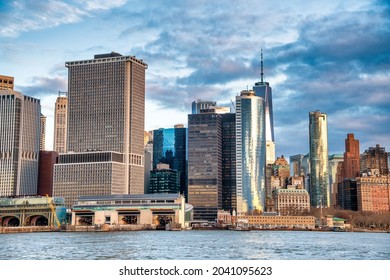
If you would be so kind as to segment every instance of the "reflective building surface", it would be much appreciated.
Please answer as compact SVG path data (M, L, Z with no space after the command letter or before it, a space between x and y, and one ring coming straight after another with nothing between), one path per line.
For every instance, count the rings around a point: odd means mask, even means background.
M153 131L153 169L156 169L159 163L163 163L168 164L170 169L177 170L180 174L180 193L187 197L187 129L182 126L175 126L175 128L171 128L165 129L163 128Z
M276 156L275 151L274 125L273 113L272 90L268 82L265 82L263 78L264 75L263 70L263 55L261 51L261 78L259 82L255 83L255 86L253 86L253 90L256 95L264 99L265 103L265 131L266 143L267 164L273 164L275 160Z
M309 155L310 167L310 197L311 205L315 207L330 207L329 173L328 154L327 124L327 115L318 111L309 113L309 145L310 151Z
M265 203L265 171L266 161L265 102L262 97L255 95L255 92L250 90L243 90L240 96L236 96L236 159L237 170L236 175L237 185L236 189L237 201L237 213L240 214L255 210L264 211Z

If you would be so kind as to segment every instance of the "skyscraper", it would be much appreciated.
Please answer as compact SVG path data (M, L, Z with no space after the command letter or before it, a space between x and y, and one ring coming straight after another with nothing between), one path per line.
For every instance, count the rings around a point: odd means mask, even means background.
M124 194L137 194L144 193L144 118L145 96L145 71L147 64L133 56L124 56L114 52L107 54L95 55L94 59L69 62L65 64L68 69L68 95L67 154L59 156L59 163L55 167L54 195L65 197L68 208L81 195Z
M176 170L179 174L180 178L180 193L184 195L187 200L187 168L187 129L182 125L175 125L175 127L166 129L162 128L153 131L153 169L156 169L159 163L163 163L168 164L170 169Z
M222 209L222 134L221 115L216 113L202 113L198 114L192 114L188 115L188 202L194 206L194 219L216 220L218 209Z
M55 105L54 124L54 142L53 149L59 153L66 153L67 135L67 116L68 104L68 100L67 96L61 96L59 91L59 96L57 97Z
M222 209L230 211L232 214L232 211L237 209L236 186L236 113L227 113L221 115L222 119L222 184Z
M38 171L38 165L40 138L40 121L41 111L40 100L9 89L10 90L0 90L0 196L29 195L34 195L37 193Z
M208 109L211 107L216 106L217 103L214 101L206 101L198 99L198 100L192 102L192 114L197 114L201 113L201 110Z
M262 97L265 102L265 121L266 133L265 131L266 137L266 146L267 164L274 164L276 155L275 152L274 125L273 114L272 89L269 84L269 83L264 81L263 62L263 54L261 49L261 67L260 82L255 83L253 90L257 96Z
M40 120L40 150L43 151L45 150L45 146L46 130L46 116L45 116L42 114L41 113Z
M328 151L327 128L327 115L318 111L309 113L309 146L310 150L309 154L310 168L310 197L311 205L315 207L330 207L329 173L328 172Z
M236 96L236 160L237 174L236 178L237 212L239 214L245 214L246 212L255 210L260 211L264 211L265 203L265 178L266 156L266 132L265 111L266 107L264 98L256 95L254 91L250 90L242 90L240 96Z
M355 139L354 138L354 134L350 133L352 134L347 134L347 139L345 139L345 143L344 164L344 178L355 178L359 176L360 170L360 152L359 141Z

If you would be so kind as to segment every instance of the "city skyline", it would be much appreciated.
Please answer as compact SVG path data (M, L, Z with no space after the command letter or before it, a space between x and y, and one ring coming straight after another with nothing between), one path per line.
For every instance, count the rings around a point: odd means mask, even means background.
M172 127L177 123L185 123L193 101L199 99L216 101L220 106L230 106L236 95L245 87L251 87L260 80L260 48L264 50L264 80L272 85L276 151L276 155L286 157L297 154L306 154L309 150L307 113L311 111L319 110L328 114L329 154L344 152L344 136L353 132L359 141L362 150L379 144L387 149L390 145L389 110L389 66L390 56L389 3L384 1L329 1L325 3L281 2L277 5L259 1L238 1L233 5L227 2L210 3L202 2L188 9L188 3L173 1L166 3L138 3L134 5L133 1L116 1L108 3L97 1L84 3L52 1L28 3L24 1L1 3L0 56L2 60L0 74L15 77L15 90L40 99L43 113L47 118L47 149L52 149L54 124L53 120L55 101L58 91L68 91L65 61L83 59L97 53L116 51L125 55L133 55L148 62L149 68L146 78L146 130Z

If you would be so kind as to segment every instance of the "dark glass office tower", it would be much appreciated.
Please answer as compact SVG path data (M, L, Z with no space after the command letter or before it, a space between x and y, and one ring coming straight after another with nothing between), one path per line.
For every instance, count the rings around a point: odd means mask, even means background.
M218 209L222 209L222 118L220 114L214 113L188 114L188 202L194 206L194 219L199 220L203 220L216 221Z
M177 125L173 128L166 129L162 128L153 131L153 169L157 169L157 164L162 163L169 164L169 169L177 170L180 174L180 193L184 195L187 201L188 200L187 169L187 128L185 128L181 125Z
M230 113L221 115L222 119L222 206L223 210L227 210L232 212L233 210L237 209L236 186L236 120L236 115L233 113Z

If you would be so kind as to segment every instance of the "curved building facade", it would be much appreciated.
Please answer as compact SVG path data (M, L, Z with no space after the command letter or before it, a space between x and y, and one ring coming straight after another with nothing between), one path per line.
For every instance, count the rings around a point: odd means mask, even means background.
M237 185L236 190L237 194L237 214L244 214L253 210L264 211L265 201L265 170L266 162L265 101L262 97L256 96L254 91L250 90L243 90L240 96L236 96L236 145Z
M310 197L311 205L315 207L330 207L329 173L328 154L327 125L327 115L318 111L309 113L309 141L310 151L309 155L310 167Z

